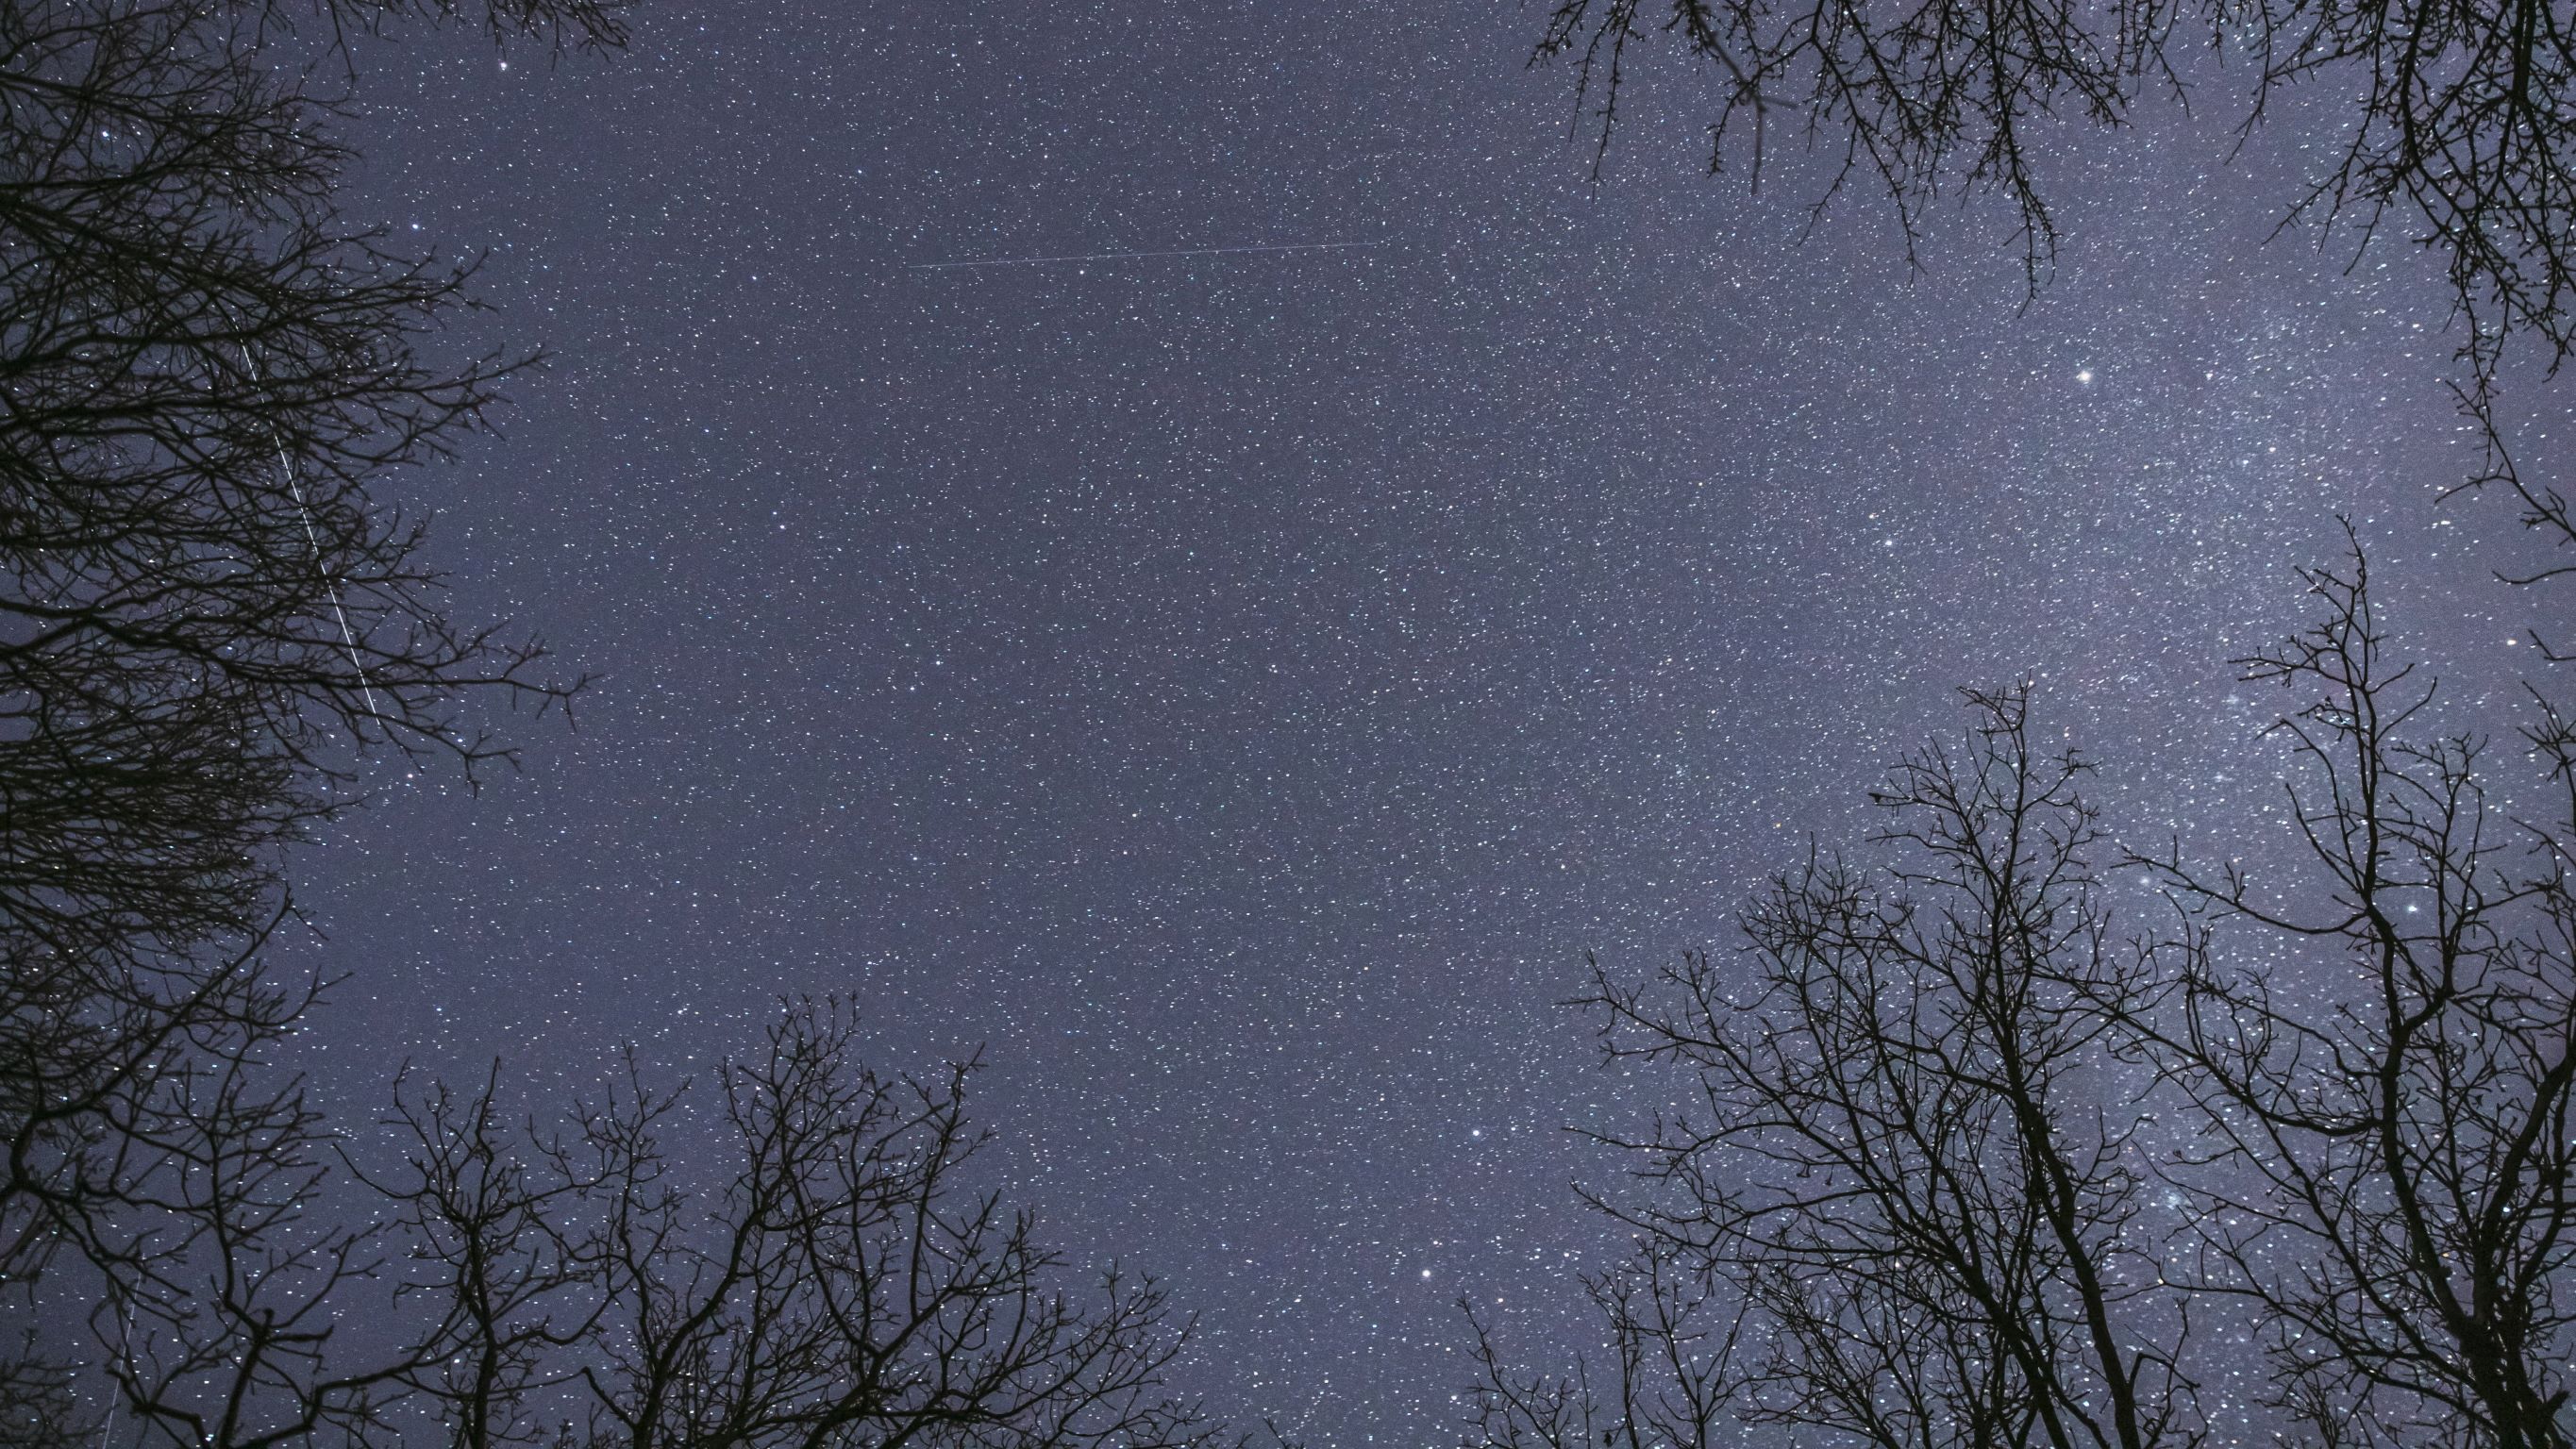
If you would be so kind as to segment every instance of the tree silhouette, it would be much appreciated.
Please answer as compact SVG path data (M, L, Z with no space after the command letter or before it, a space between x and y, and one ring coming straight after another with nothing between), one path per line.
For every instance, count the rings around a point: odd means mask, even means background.
M470 768L506 753L459 711L478 692L545 709L578 686L539 672L540 649L452 621L419 554L420 533L377 495L387 471L439 456L483 417L511 357L438 366L419 350L441 316L464 303L465 270L402 255L335 211L336 183L352 159L329 133L340 102L318 91L311 53L357 27L458 18L460 7L431 0L45 0L0 0L0 1138L0 1276L17 1310L66 1253L131 1279L144 1217L171 1208L164 1171L196 1154L295 1140L290 1106L212 1089L290 1029L315 989L270 983L260 951L286 912L280 849L352 798L369 755L447 756ZM616 0L496 0L477 14L489 34L552 45L617 43ZM13 1426L52 1424L59 1368L32 1350L0 1378ZM277 46L299 20L325 31L291 60ZM303 1157L281 1145L260 1170L293 1181Z
M2193 1200L2191 1288L2249 1302L2269 1330L2285 1401L2323 1433L2354 1443L2563 1446L2576 1309L2565 1292L2576 1233L2576 898L2566 872L2576 837L2576 726L2541 701L2523 738L2541 768L2511 816L2491 802L2487 744L2473 733L2418 740L2435 691L2393 653L2357 548L2350 569L2307 575L2324 620L2280 649L2247 660L2247 677L2277 682L2307 697L2280 727L2306 767L2287 797L2298 840L2321 874L2303 908L2232 866L2208 873L2171 856L2148 862L2191 914L2162 951L2180 988L2169 1011L2128 1014L2140 1053L2164 1070L2196 1108L2199 1146L2168 1175ZM2347 988L2318 1008L2281 983L2282 964L2301 959Z
M1696 1107L1636 1135L1596 1134L1635 1160L1640 1200L1590 1199L1640 1243L1634 1260L1591 1285L1615 1344L1601 1383L1513 1379L1484 1338L1478 1412L1486 1443L1515 1446L1571 1442L1555 1425L1581 1424L1618 1442L1709 1445L1728 1419L1816 1430L1892 1449L1955 1445L2144 1446L2194 1443L2195 1413L2180 1359L2188 1319L2153 1297L2158 1266L2133 1235L2141 1180L2128 1158L2135 1117L2111 1074L2109 1002L2148 990L2143 964L2112 942L2088 862L2101 843L2072 755L2044 756L2031 741L2023 691L1968 694L1978 724L1965 749L1932 748L1907 760L1875 799L1891 822L1876 839L1890 863L1875 872L1820 854L1779 878L1744 914L1743 970L1694 954L1641 988L1619 984L1597 965L1585 1004L1600 1015L1609 1060L1678 1067Z
M966 1066L932 1080L881 1078L851 1059L852 1027L829 1005L792 1007L757 1054L718 1073L729 1160L721 1188L699 1193L680 1186L659 1132L669 1101L635 1088L582 1114L576 1137L588 1157L599 1226L575 1242L569 1261L590 1270L604 1306L573 1348L588 1407L583 1442L601 1449L822 1449L915 1442L988 1446L1175 1446L1213 1443L1217 1430L1162 1387L1185 1334L1156 1285L1110 1270L1088 1305L1054 1281L1059 1261L1038 1245L1031 1216L1004 1210L998 1192L965 1185L985 1136L965 1116Z
M497 1075L468 1095L437 1085L401 1093L388 1125L403 1161L336 1174L361 1211L321 1212L335 1165L292 1077L261 1088L256 1069L224 1062L181 1087L194 1128L161 1154L157 1207L92 1318L93 1339L128 1407L173 1448L264 1449L325 1433L365 1445L426 1433L464 1449L544 1442L598 1449L844 1449L901 1444L1169 1448L1215 1444L1219 1429L1165 1384L1188 1330L1154 1284L1110 1270L1092 1294L1075 1293L1026 1212L1006 1212L996 1191L969 1185L985 1135L965 1115L966 1067L929 1079L879 1076L855 1059L855 1027L834 1003L791 1003L753 1053L718 1065L710 1139L689 1083L656 1091L630 1051L625 1081L548 1129L512 1126L496 1105Z
M532 673L540 651L450 621L418 556L419 533L370 493L386 471L440 454L491 405L502 359L440 369L417 354L422 335L462 300L466 272L399 255L334 212L335 183L350 158L325 130L334 108L262 47L280 4L0 4L0 147L16 160L0 178L0 400L0 799L0 913L30 948L64 954L243 934L273 896L273 848L338 802L359 754L373 746L484 761L497 747L453 715L459 694L484 687L544 705L567 690ZM491 23L603 34L591 3L498 5ZM329 18L382 19L421 7L344 3Z
M2365 242L2398 225L2443 258L2484 376L2503 337L2529 333L2563 362L2576 347L2576 34L2567 8L2550 0L2261 0L2245 5L2175 0L1910 0L1890 8L1792 0L1554 0L1535 57L1572 57L1579 96L1594 108L1600 146L1607 147L1638 46L1673 44L1714 76L1711 168L1749 161L1755 177L1781 131L1832 155L1839 165L1818 212L1856 180L1889 196L1912 250L1924 209L1948 186L2002 192L2017 217L2034 285L2059 236L2034 160L2041 137L2065 115L2099 128L2124 125L2151 92L2182 96L2205 58L2243 65L2249 131L2280 93L2313 83L2349 97L2332 155L2306 189L2282 199L2283 221L2353 226Z
M1479 1323L1472 1420L1482 1445L1711 1444L1749 1421L1882 1446L2196 1444L2194 1304L2254 1331L2250 1394L2327 1445L2561 1449L2576 1440L2568 1366L2576 1339L2576 880L2576 723L2534 691L2521 738L2531 769L2504 771L2475 732L2430 735L2435 689L2394 652L2357 541L2347 567L2305 573L2320 620L2280 646L2240 661L2244 678L2291 689L2288 858L2307 878L2260 878L2248 863L2283 856L2249 837L2213 869L2168 852L2112 858L2162 887L2173 929L2115 939L2090 860L2104 850L2073 759L2034 751L2021 692L1970 696L1982 716L1971 748L1912 756L1876 800L1894 812L1876 872L1816 853L1745 911L1740 967L1695 954L1640 988L1595 971L1590 995L1610 1060L1675 1068L1696 1106L1636 1134L1593 1133L1631 1156L1637 1191L1590 1199L1636 1247L1627 1262L1587 1284L1612 1352L1563 1376L1517 1374Z

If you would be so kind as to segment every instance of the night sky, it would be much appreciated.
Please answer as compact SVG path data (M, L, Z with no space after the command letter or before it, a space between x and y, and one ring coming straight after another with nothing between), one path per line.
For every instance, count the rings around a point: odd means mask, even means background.
M1704 173L1699 76L1650 64L1597 185L1565 72L1524 68L1539 16L1511 3L656 4L624 56L549 60L446 33L362 50L355 213L456 253L489 248L477 316L439 345L544 343L556 360L456 465L394 480L387 495L426 515L461 617L519 619L596 680L573 731L520 720L524 774L405 782L301 858L299 899L328 938L297 949L352 976L315 1030L323 1084L362 1119L400 1059L465 1072L498 1055L532 1099L592 1085L624 1039L679 1070L750 1042L783 993L850 993L888 1067L984 1052L980 1116L1000 1131L993 1171L1073 1261L1150 1268L1202 1322L1188 1380L1224 1412L1329 1445L1438 1442L1469 1369L1456 1299L1474 1294L1534 1365L1587 1338L1569 1271L1622 1249L1567 1191L1613 1173L1562 1128L1631 1123L1673 1085L1604 1074L1568 997L1591 950L1627 973L1730 938L1729 910L1769 869L1866 826L1862 794L1902 748L1962 727L1954 686L2033 678L2041 717L2103 763L2097 792L2122 839L2221 838L2272 796L2277 757L2247 747L2278 701L2231 681L2225 661L2301 618L2293 565L2333 560L2338 510L2359 522L2408 627L2477 688L2536 606L2485 581L2507 504L2435 505L2473 457L2449 408L2446 295L2426 257L2269 235L2315 135L2302 96L2230 166L2236 76L2214 75L2196 121L2160 107L2124 137L2068 130L2043 149L2067 244L2034 302L1999 208L1944 204L1916 275L1866 192L1799 242L1822 171L1776 155L1760 195ZM1287 246L1315 248L970 268L964 260Z

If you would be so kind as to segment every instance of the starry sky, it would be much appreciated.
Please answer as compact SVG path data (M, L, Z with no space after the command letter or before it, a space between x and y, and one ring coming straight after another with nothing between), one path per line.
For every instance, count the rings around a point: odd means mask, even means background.
M2422 256L2269 236L2318 130L2295 104L2231 164L2231 107L2151 108L2131 134L2051 133L2041 159L2068 236L2048 285L2028 299L2007 217L1974 201L1935 210L1919 274L1863 196L1802 239L1821 169L1777 156L1760 193L1704 173L1700 76L1649 64L1597 181L1564 72L1525 68L1537 15L1489 0L711 5L654 0L622 57L503 55L461 33L362 47L352 212L454 255L488 249L477 315L440 347L544 343L554 363L518 386L501 432L388 493L427 517L461 617L520 619L595 682L573 730L519 720L523 774L404 779L303 857L299 898L324 935L296 949L352 973L313 1043L327 1091L379 1102L394 1059L461 1072L499 1055L536 1099L594 1081L623 1039L679 1070L748 1042L784 992L852 994L887 1066L982 1052L981 1116L1001 1131L992 1169L1073 1261L1148 1267L1202 1323L1186 1375L1219 1409L1328 1445L1440 1442L1468 1368L1456 1299L1472 1294L1534 1364L1586 1341L1570 1274L1619 1250L1567 1189L1614 1173L1562 1129L1633 1121L1673 1085L1603 1073L1569 996L1589 951L1628 971L1729 939L1729 910L1771 867L1865 827L1862 793L1904 747L1961 726L1954 686L2033 678L2041 717L2103 762L2097 793L2123 839L2221 838L2273 788L2248 740L2275 708L2224 665L2301 617L2292 566L2333 558L2337 510L2359 521L2409 628L2472 677L2509 672L2530 605L2485 582L2505 504L2435 505L2471 458L2448 405L2444 292Z

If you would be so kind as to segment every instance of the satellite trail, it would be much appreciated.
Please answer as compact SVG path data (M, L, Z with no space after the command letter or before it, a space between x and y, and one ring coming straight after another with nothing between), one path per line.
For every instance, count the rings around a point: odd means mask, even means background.
M1363 249L1383 246L1381 241L1338 241L1317 243L1224 246L964 260L909 264L907 270L955 269L1195 256L1298 252L1337 249Z

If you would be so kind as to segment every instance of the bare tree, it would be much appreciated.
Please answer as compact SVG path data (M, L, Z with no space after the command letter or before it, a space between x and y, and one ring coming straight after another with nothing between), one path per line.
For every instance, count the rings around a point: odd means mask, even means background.
M386 471L440 455L481 418L512 358L439 366L420 354L425 335L463 299L464 270L398 254L335 212L336 183L352 158L330 135L340 100L316 89L346 28L455 18L443 0L0 0L0 1152L0 1283L9 1338L36 1346L30 1295L71 1256L146 1315L162 1302L135 1277L145 1245L185 1230L157 1218L218 1205L168 1186L211 1131L272 1144L262 1161L296 1181L299 1133L264 1134L244 1097L174 1097L182 1085L245 1070L298 1019L312 989L271 984L260 951L286 914L280 849L353 798L370 752L447 756L471 767L505 753L458 710L476 692L547 708L578 685L541 674L537 647L452 622L419 553L420 534L378 495ZM477 14L490 34L554 45L617 42L620 0L496 0ZM37 1355L0 1377L0 1421L56 1423L39 1403L64 1366Z
M733 1163L720 1190L687 1190L661 1142L670 1100L635 1088L583 1115L579 1138L591 1159L601 1220L579 1249L607 1305L575 1351L590 1408L584 1442L596 1449L855 1449L859 1446L1181 1446L1213 1443L1217 1429L1163 1386L1186 1331L1155 1284L1110 1271L1088 1304L1057 1284L1058 1259L1038 1246L1031 1217L964 1183L985 1137L965 1117L966 1067L931 1081L878 1077L851 1059L852 1029L832 1006L802 1004L771 1030L763 1052L721 1068L723 1123Z
M2135 1116L2114 1080L2102 1002L2148 990L2143 962L2114 948L2088 862L2099 841L2073 756L2044 757L2030 739L2024 692L1968 695L1979 722L1965 751L1935 748L1908 759L1876 799L1892 816L1878 842L1893 858L1881 873L1815 855L1745 912L1747 981L1696 954L1643 988L1617 984L1598 966L1586 1005L1602 1015L1608 1059L1680 1068L1698 1108L1636 1135L1597 1138L1635 1156L1643 1200L1591 1199L1642 1243L1633 1265L1593 1285L1617 1349L1603 1386L1511 1380L1487 1343L1479 1407L1487 1442L1515 1446L1558 1442L1549 1425L1583 1424L1620 1442L1708 1444L1721 1403L1748 1421L1830 1432L1888 1449L2038 1444L2058 1449L2137 1449L2197 1442L2195 1411L2181 1361L2188 1319L2158 1291L2155 1257L2133 1237L2140 1180L2126 1159Z
M2576 900L2566 871L2576 840L2576 726L2543 703L2523 737L2541 766L2512 817L2491 803L2486 743L2472 733L2422 739L2434 688L2393 656L2358 547L2349 570L2307 575L2324 620L2280 649L2246 660L2248 678L2278 682L2305 700L2278 728L2306 767L2287 799L2298 842L2321 876L2307 890L2258 885L2234 864L2206 874L2171 856L2148 863L2193 912L2166 948L2181 990L2169 1011L2131 1015L2141 1045L2197 1106L2201 1145L2170 1174L2194 1204L2191 1287L2249 1302L2269 1328L2284 1399L2320 1430L2360 1444L2447 1444L2543 1449L2571 1443L2566 1362L2576 1347L2576 1311L2564 1288L2576 1244Z
M2163 0L1909 0L1891 7L1793 0L1553 0L1536 58L1575 57L1578 95L1592 103L1606 147L1635 46L1671 42L1715 76L1712 169L1749 149L1756 179L1773 131L1787 130L1841 162L1820 209L1856 178L1890 197L1911 243L1919 214L1948 185L2001 191L2019 218L2034 285L2057 237L2034 159L2039 138L2067 112L2098 128L2124 125L2150 90L2181 94L2195 55L2249 60L2246 128L2258 126L2275 95L2315 80L2352 96L2334 155L2305 191L2283 199L2283 222L2351 223L2366 243L2394 222L2444 258L2483 377L2501 337L2532 334L2561 362L2576 348L2576 28L2565 0L2260 0L2249 4Z
M581 1240L588 1212L603 1192L633 1188L558 1134L541 1136L533 1124L517 1130L501 1115L498 1062L477 1091L467 1096L435 1081L415 1095L397 1083L394 1112L382 1124L406 1149L400 1169L372 1173L343 1153L351 1172L394 1208L389 1228L405 1248L405 1266L391 1299L398 1315L419 1324L412 1335L424 1348L406 1369L406 1387L420 1397L454 1449L494 1449L545 1442L560 1433L538 1413L549 1390L574 1382L579 1370L571 1351L596 1329L604 1312L599 1255Z
M1705 1256L1666 1236L1642 1238L1630 1262L1584 1279L1585 1296L1609 1338L1609 1363L1577 1362L1571 1374L1521 1373L1508 1368L1504 1350L1468 1298L1459 1303L1471 1326L1480 1378L1470 1389L1469 1444L1485 1449L1585 1449L1600 1444L1635 1449L1708 1449L1720 1442L1734 1443L1731 1368L1741 1318L1731 1317Z
M387 1121L401 1161L372 1163L326 1128L294 1074L229 1055L183 1064L156 1084L152 1118L125 1126L124 1229L95 1258L88 1332L131 1442L144 1437L182 1449L283 1449L322 1441L389 1445L428 1436L464 1449L549 1443L567 1449L876 1449L894 1445L1158 1449L1217 1444L1221 1429L1165 1383L1189 1331L1154 1284L1110 1269L1092 1294L1078 1293L1025 1214L1005 1212L998 1191L965 1186L985 1137L964 1115L965 1067L928 1080L879 1077L853 1058L854 1029L831 1003L792 1005L753 1055L719 1066L715 1124L695 1119L690 1086L654 1092L630 1053L625 1084L554 1131L504 1118L495 1075L473 1093L401 1089ZM34 1448L72 1442L66 1375L38 1357L12 1371L11 1436Z
M420 533L372 494L385 471L441 454L485 413L505 359L439 368L417 354L423 333L463 300L464 271L389 252L378 234L342 223L332 202L349 154L327 133L335 106L264 45L287 5L95 0L0 4L0 383L0 906L11 931L52 954L245 934L272 903L273 848L339 801L357 754L372 746L487 760L498 747L458 723L453 701L479 687L545 705L568 690L532 672L540 651L451 623L419 558ZM608 15L589 0L496 4L492 23L604 36ZM344 1L322 13L367 21L434 7Z
M2444 497L2498 487L2510 493L2518 507L2517 524L2549 551L2550 561L2534 566L2496 570L2496 579L2515 588L2533 588L2576 576L2576 561L2570 561L2570 550L2576 550L2576 508L2551 478L2564 473L2556 452L2543 452L2548 463L2536 468L2528 461L2500 410L2491 376L2479 374L2453 388L2463 411L2482 439L2484 454L2479 469ZM2576 663L2576 642L2552 629L2533 627L2524 632L2540 658L2551 664Z
M2000 190L2016 209L2027 266L2035 284L2059 237L2030 155L2030 132L2063 107L2105 126L2124 120L2143 74L2159 64L2179 7L2167 0L2115 0L2097 9L2053 0L1982 0L1873 10L1833 3L1675 0L1660 18L1645 0L1556 0L1535 53L1536 59L1574 58L1578 104L1594 105L1596 166L1613 138L1633 47L1667 34L1714 70L1719 92L1711 127L1710 169L1720 172L1740 153L1757 188L1778 127L1835 152L1839 165L1811 215L1818 219L1856 178L1889 196L1913 258L1921 215L1946 184Z
M405 1392L405 1377L441 1346L410 1334L348 1352L344 1324L387 1270L387 1237L381 1225L340 1210L327 1193L331 1165L320 1115L307 1103L300 1078L242 1057L221 1054L182 1063L153 1090L154 1115L126 1130L127 1201L141 1210L117 1218L121 1233L104 1261L90 1327L107 1377L144 1434L181 1449L274 1449L327 1437L362 1439L385 1424L384 1414Z

